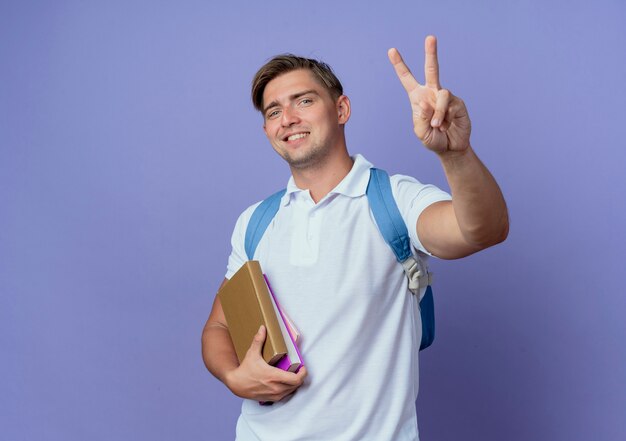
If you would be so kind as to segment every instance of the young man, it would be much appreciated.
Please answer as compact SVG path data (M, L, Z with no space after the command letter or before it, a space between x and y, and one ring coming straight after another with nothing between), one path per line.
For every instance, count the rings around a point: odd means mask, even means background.
M239 365L228 332L227 324L217 295L202 337L204 362L211 373L244 400L236 431L238 440L418 440L418 431L414 404L418 389L418 354L421 331L418 296L409 293L405 273L381 235L373 219L365 192L372 165L359 155L349 156L343 129L350 116L350 102L330 68L321 62L293 56L278 56L266 63L254 78L252 96L255 107L264 115L264 130L274 150L289 164L292 175L276 216L262 238L255 253L284 308L302 333L301 350L306 366L295 375L267 365L260 356L266 330L259 329L243 362ZM396 49L389 50L389 58L411 102L415 135L441 160L453 197L435 187L421 184L410 176L391 176L392 193L410 233L413 250L423 258L430 254L447 259L461 258L504 240L508 233L508 217L505 203L498 185L470 147L470 121L464 103L439 84L436 39L426 37L425 85L417 83ZM243 246L245 231L256 203L241 214L234 229L226 279L230 278L247 259ZM273 406L260 406L258 401L274 401Z

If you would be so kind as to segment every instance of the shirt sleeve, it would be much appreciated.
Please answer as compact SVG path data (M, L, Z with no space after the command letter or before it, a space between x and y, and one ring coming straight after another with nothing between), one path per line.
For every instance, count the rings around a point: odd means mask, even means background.
M411 241L412 246L417 250L429 255L431 255L422 244L417 234L416 227L418 218L426 207L436 202L450 200L452 199L450 194L431 184L423 184L414 178L409 176L401 175L395 175L390 178L391 180L392 193L395 199L403 219L407 227Z
M238 218L231 237L231 242L232 250L228 260L225 278L230 279L235 274L248 259L245 250L245 236L247 227L254 210L261 202L259 202L247 208Z

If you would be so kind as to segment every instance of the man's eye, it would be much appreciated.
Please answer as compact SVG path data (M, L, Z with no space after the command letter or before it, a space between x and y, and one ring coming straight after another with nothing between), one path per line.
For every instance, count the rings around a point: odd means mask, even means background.
M272 119L279 115L280 112L277 110L273 110L267 114L267 118L270 119Z
M300 101L301 106L302 105L307 105L312 103L313 101L313 100L309 98L305 98Z

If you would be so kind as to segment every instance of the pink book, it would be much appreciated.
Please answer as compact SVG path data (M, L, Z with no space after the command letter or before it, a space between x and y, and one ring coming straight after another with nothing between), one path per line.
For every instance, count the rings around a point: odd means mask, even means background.
M283 311L270 285L266 275L264 275L265 280L269 290L279 323L288 350L287 354L280 359L274 366L283 370L296 373L304 365L297 343L299 333L291 321Z

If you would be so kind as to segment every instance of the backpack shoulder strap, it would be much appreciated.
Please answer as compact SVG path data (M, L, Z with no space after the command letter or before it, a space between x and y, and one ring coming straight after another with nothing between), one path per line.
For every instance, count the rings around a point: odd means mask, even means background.
M264 233L279 209L282 196L286 193L286 189L282 189L267 198L258 205L254 211L249 222L246 230L244 246L246 254L249 260L252 260L256 249Z
M435 324L434 319L434 301L430 285L431 275L413 256L410 246L410 241L407 228L402 218L392 193L389 175L384 170L371 168L369 181L366 193L375 220L382 235L393 251L396 258L402 265L409 282L409 290L415 294L419 295L420 285L426 285L426 291L419 303L422 323L422 339L420 345L420 351L431 345L434 339Z
M392 193L389 176L383 169L370 168L370 177L366 193L374 217L378 227L385 240L392 249L397 260L401 263L411 256L410 242L407 228L402 218Z

